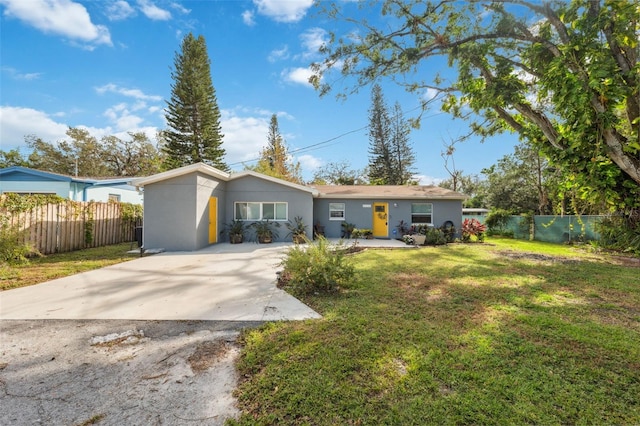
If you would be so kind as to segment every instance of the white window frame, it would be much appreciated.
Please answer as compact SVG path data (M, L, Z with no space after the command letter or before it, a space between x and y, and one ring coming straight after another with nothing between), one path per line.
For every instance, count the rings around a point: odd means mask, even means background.
M411 221L412 225L432 225L433 223L433 203L429 203L419 202L417 203L412 203L411 206ZM429 214L419 213L414 213L413 210L414 205L429 205L430 207L430 212ZM414 220L414 216L429 216L429 222L415 222Z
M121 201L121 195L119 194L115 194L109 193L108 196L108 201L119 202Z
M276 222L284 222L288 221L288 203L286 202L269 201L269 202L252 202L234 202L234 219L239 221L254 222L259 221L268 220ZM247 205L246 211L249 212L248 206L251 204L255 204L259 205L259 217L255 218L249 218L249 217L245 219L238 217L237 213L239 204L243 204ZM277 218L277 217L265 219L264 206L269 204L273 205L274 216L277 216L278 209L278 205L284 205L284 218Z
M329 205L329 220L332 221L345 221L346 219L346 203L341 203L335 202L337 203L330 202ZM334 211L335 212L342 212L342 216L333 216Z

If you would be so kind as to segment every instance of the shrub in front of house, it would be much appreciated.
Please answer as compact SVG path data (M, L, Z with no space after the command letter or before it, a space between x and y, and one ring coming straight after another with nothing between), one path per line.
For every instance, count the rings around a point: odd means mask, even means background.
M443 245L447 243L447 238L444 231L439 228L430 228L426 230L425 245Z
M462 242L483 242L486 230L486 226L475 219L468 219L468 218L463 221L462 226Z
M295 246L289 249L286 256L279 265L283 267L281 274L281 284L294 294L299 295L318 293L335 293L342 287L346 286L354 278L355 270L350 258L346 255L344 247L332 247L325 237L319 237L315 242L310 242L304 246Z

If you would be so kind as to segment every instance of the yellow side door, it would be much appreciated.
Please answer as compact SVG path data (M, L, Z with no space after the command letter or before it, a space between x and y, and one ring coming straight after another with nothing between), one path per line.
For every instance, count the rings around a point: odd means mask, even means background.
M373 203L373 236L379 238L388 238L388 203L378 202Z
M209 244L217 243L217 197L210 197L209 202Z

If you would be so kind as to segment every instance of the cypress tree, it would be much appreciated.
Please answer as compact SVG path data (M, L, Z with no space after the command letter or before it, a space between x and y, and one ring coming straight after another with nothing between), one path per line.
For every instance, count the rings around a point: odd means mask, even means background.
M163 149L167 156L165 160L165 169L171 169L199 162L203 162L224 171L229 169L224 161L225 151L222 146L223 140L220 123L220 114L210 72L210 62L204 37L200 35L197 39L190 32L183 40L180 51L175 54L174 69L171 75L173 80L171 98L167 103L165 114L168 126L163 135L165 142Z

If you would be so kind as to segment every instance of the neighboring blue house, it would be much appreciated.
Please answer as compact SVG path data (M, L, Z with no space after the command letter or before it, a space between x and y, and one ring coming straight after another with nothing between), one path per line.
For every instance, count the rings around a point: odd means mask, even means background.
M76 201L87 201L106 202L111 200L136 204L143 204L143 193L130 184L131 177L111 179L102 179L80 178L18 166L8 167L0 170L0 194L8 193L29 194L55 194L64 198Z
M322 227L327 238L341 238L343 223L351 223L360 228L372 229L374 238L399 238L397 226L401 223L439 227L451 222L459 231L462 220L462 202L468 197L456 192L434 186L312 186L300 185L251 171L227 173L202 163L198 163L132 181L133 186L144 187L144 247L171 250L196 250L228 238L220 231L232 220L251 222L267 220L283 224L299 216L308 226L308 237L312 236L314 226ZM291 239L281 227L278 240Z

